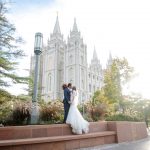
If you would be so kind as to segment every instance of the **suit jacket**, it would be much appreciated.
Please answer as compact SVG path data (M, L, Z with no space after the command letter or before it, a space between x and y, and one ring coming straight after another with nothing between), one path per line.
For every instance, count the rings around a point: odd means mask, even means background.
M64 91L64 98L63 102L65 103L66 101L68 103L70 101L71 95L71 91L67 88L65 88Z

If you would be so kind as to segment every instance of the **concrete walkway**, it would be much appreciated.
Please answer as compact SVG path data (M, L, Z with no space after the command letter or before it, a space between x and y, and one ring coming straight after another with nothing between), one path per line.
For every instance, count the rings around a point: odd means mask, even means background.
M86 148L77 149L80 150L150 150L150 133L148 137L148 138L136 141L123 143L117 144L112 144L101 146L103 145L99 146Z

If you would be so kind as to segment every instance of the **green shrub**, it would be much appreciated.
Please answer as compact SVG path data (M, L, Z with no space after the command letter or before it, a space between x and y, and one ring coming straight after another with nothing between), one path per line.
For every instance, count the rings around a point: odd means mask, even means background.
M9 101L7 102L6 102L0 105L0 124L6 124L7 120L9 120L10 116L12 113L12 105L10 101Z
M9 101L4 103L1 105L0 106L0 125L1 123L6 126L9 125L25 125L30 124L31 112L31 100L24 100L16 98L13 101L9 100ZM43 101L41 101L39 102L40 112L40 116L38 124L47 124L58 123L62 123L63 121L64 114L63 103L59 101L51 101L47 103Z
M106 115L107 111L107 105L103 104L105 103L100 103L96 105L93 105L90 101L84 104L84 117L87 121L92 122L90 121L95 121L104 120L104 116ZM81 112L83 113L83 106L80 106L78 107L80 111Z
M40 116L40 123L43 124L59 123L62 123L63 121L63 113L64 115L63 103L59 101L52 101L48 103L44 103L41 105Z
M24 125L29 124L30 120L30 111L31 113L30 107L31 109L30 104L30 102L24 102L17 100L19 101L15 101L13 104L13 109L12 107L11 111L7 117L3 122L4 125Z
M105 115L107 112L107 110L106 105L102 104L99 104L96 106L91 107L90 111L91 117L93 120L94 121L96 121L103 120Z
M31 113L30 103L26 102L17 102L14 106L13 112L12 114L13 124L18 125L22 125L29 124L30 122L30 111Z
M22 101L22 100L14 96L13 96L8 98L6 97L4 98L6 98L4 102L0 105L0 123L1 123L6 126L7 125L20 125L29 124L30 114L30 107L31 101L30 101L26 99L26 101Z
M134 122L138 121L142 121L141 120L134 116L135 117L127 115L126 115L119 113L121 114L117 114L110 116L109 116L104 120L109 121L136 121Z

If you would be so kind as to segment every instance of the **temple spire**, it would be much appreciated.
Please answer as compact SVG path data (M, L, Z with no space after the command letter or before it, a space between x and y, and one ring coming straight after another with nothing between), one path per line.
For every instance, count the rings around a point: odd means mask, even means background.
M95 60L99 59L97 58L97 54L96 51L95 46L94 46L93 59L97 59Z
M113 60L111 52L109 50L109 56L107 64L108 67L111 66Z
M112 63L112 55L110 51L109 52L109 60L108 58L109 63Z
M55 34L59 33L60 34L61 34L60 29L58 17L58 13L57 15L56 21L53 32Z
M110 51L109 52L109 60L113 61L112 60L112 55Z
M76 23L76 18L74 18L74 23L72 32L73 31L74 32L78 32L77 24Z

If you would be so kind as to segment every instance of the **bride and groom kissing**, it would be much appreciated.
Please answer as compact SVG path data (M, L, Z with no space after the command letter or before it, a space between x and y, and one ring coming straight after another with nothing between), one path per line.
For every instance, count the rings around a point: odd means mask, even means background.
M77 107L78 103L78 92L75 86L72 87L72 84L70 83L69 82L67 86L67 84L63 84L62 89L63 87L64 95L63 103L64 105L64 119L63 123L65 123L70 124L72 128L72 132L75 134L77 134L88 133L89 131L89 123L85 120L84 119L81 114Z

